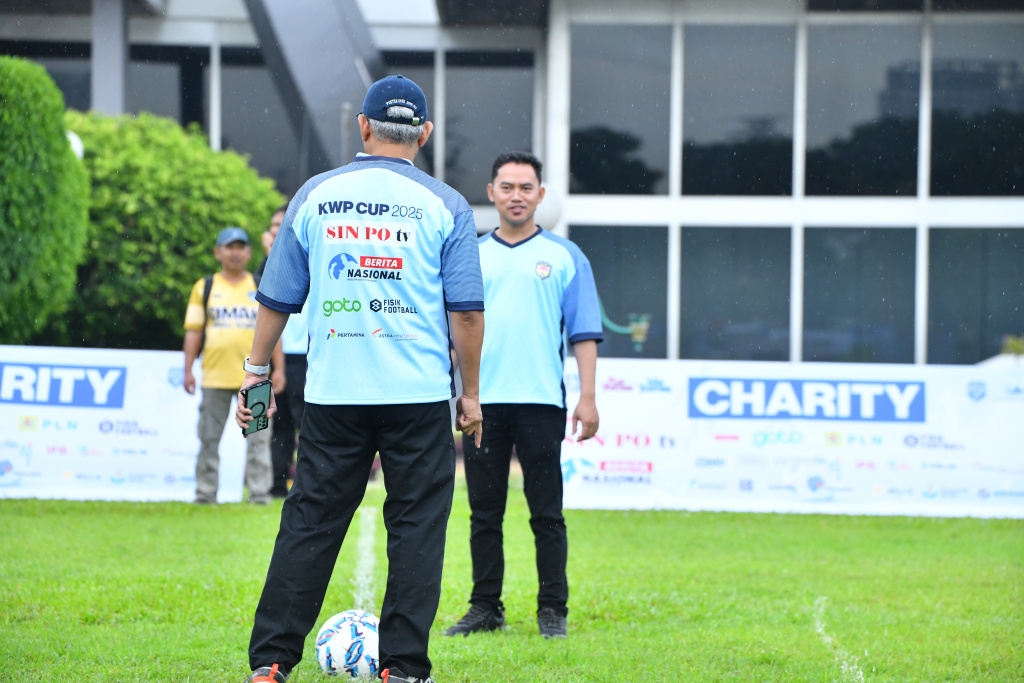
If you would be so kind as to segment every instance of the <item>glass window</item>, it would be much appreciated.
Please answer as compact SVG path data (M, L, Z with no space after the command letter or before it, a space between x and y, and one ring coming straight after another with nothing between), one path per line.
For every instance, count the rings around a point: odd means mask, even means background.
M923 0L808 0L808 9L812 11L921 11L923 7Z
M571 33L571 79L570 192L582 194L666 194L669 156L671 29L667 27L608 25L573 25Z
M933 104L931 164L931 194L939 196L999 196L1024 194L1024 38L1024 23L1007 23L998 25L975 24L967 25L938 24L934 27Z
M1020 335L1024 333L1024 230L980 229L931 229L930 234L928 363L973 364L998 354L1005 335Z
M428 117L437 127L438 123L433 114L438 111L434 96L435 71L434 66L434 52L384 52L383 57L387 64L388 75L402 75L412 80L421 88L427 100ZM416 166L429 174L434 175L434 136L432 135L418 153L414 161ZM356 129L351 138L357 143L356 151L363 151L358 134L358 126L354 122Z
M91 64L89 58L37 58L32 60L44 67L62 94L67 108L82 111L89 111L91 104Z
M250 157L249 163L263 176L274 180L279 191L290 197L307 178L300 177L300 142L289 121L283 104L266 66L232 66L224 65L221 72L222 86L222 149L230 149ZM206 93L210 92L206 73Z
M179 78L179 67L177 63L133 61L129 63L127 90L127 107L129 111L136 114L143 111L159 116L171 118L178 121L181 113Z
M914 229L808 228L805 235L805 273L803 359L809 361L910 363L914 361L915 253L916 236Z
M1024 4L1019 0L933 0L933 6L936 11L1011 11L1024 9Z
M689 195L787 195L792 193L792 143L795 29L791 27L751 27L690 25L685 28L684 121L684 138L682 192Z
M806 195L915 195L917 175L918 111L920 72L920 26L810 26L808 37L808 65Z
M610 226L571 226L569 236L589 259L592 266L601 303L604 340L598 347L599 355L607 357L665 358L667 353L667 229L662 227Z
M446 83L445 180L472 204L489 204L486 187L490 180L490 170L497 155L510 150L532 150L533 110L533 59L530 53L451 53L447 56Z
M789 325L791 232L789 228L687 228L682 231L680 358L742 360L789 360Z

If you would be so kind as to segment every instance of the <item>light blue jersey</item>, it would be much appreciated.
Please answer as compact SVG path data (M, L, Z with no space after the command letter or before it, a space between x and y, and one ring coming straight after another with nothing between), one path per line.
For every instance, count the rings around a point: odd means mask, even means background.
M480 369L480 403L515 403L548 404L566 407L563 374L566 333L570 344L585 340L603 341L601 320L596 288L590 263L579 248L570 241L540 229L532 237L511 246L492 232L479 238L480 260L484 283L484 299L487 311Z
M353 163L309 179L292 200L272 250L257 296L259 303L277 311L296 313L308 299L309 348L305 400L314 404L337 405L429 403L448 399L454 395L453 371L449 353L448 311L483 310L483 292L473 215L463 196L401 159L360 155Z
M309 308L306 304L299 313L294 313L290 315L286 326L281 336L282 349L285 354L294 355L304 355L308 353L309 341L307 318Z

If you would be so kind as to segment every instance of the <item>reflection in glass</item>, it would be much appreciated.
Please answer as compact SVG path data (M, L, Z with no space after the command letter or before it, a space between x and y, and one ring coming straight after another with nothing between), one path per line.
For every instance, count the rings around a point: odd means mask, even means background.
M930 233L928 363L973 364L998 354L1004 335L1024 335L1024 230L986 229L932 229Z
M129 64L127 84L127 110L135 114L144 111L160 116L178 120L181 112L179 78L179 67L178 63L133 61Z
M89 58L37 58L32 60L45 68L48 74L54 81L64 98L66 108L82 111L89 111L91 104L91 67Z
M682 231L680 358L739 360L789 360L790 228L687 228Z
M808 0L808 10L814 11L921 11L923 7L923 0Z
M911 363L914 359L914 319L915 229L807 228L805 235L805 273L803 359L809 361Z
M384 52L383 57L387 63L388 75L401 75L410 79L420 87L426 97L428 109L428 117L437 127L438 123L434 113L440 111L434 97L434 52ZM429 174L434 175L434 136L430 136L426 145L421 148L414 161L417 167ZM353 154L363 150L356 125L355 132L351 135L355 145ZM358 105L353 117L358 113Z
M530 151L532 147L533 81L532 55L510 54L508 60L504 55L485 53L455 53L448 56L446 91L446 147L445 180L472 204L488 204L486 187L489 182L492 164L499 154L512 150Z
M607 25L573 25L571 36L571 83L570 192L580 194L666 194L669 152L671 29L666 27Z
M226 66L222 66L222 149L230 149L250 156L249 162L261 175L274 179L278 190L290 197L307 178L300 177L300 143L287 117L283 104L266 66Z
M788 26L749 27L689 25L685 29L684 122L684 141L682 193L690 195L786 195L792 192L792 142L795 28Z
M599 356L607 357L664 358L667 352L666 319L667 295L667 229L663 227L609 226L570 226L569 238L579 246L591 263L602 307L604 342L598 345Z
M920 26L871 26L810 26L808 36L808 65L806 195L916 195L918 111L920 73Z
M960 11L964 12L979 11L1005 11L1022 10L1022 5L1021 0L933 0L933 8L937 11Z
M1024 23L997 25L976 24L966 25L937 24L934 29L933 98L931 169L931 194L939 196L1024 196L1024 38Z

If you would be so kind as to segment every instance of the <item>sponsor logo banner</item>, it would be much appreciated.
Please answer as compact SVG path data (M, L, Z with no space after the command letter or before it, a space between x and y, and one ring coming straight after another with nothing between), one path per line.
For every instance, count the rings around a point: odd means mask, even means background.
M11 403L88 408L108 408L115 409L123 407L127 374L127 367L55 365L36 363L22 363L0 362L0 403Z
M597 403L603 419L596 437L581 443L567 437L562 446L564 501L568 508L644 509L655 508L772 512L1003 517L1024 518L1024 467L1017 444L1024 443L1024 426L1014 388L1024 386L1024 369L946 366L807 364L602 358L598 360ZM572 411L579 399L580 384L574 360L568 357L564 374L567 407Z

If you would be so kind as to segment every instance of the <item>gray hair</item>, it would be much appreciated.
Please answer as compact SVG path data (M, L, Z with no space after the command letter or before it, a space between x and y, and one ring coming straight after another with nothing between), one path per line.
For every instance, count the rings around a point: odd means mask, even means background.
M382 142L407 146L415 144L423 131L423 124L416 126L409 124L403 124L372 119L367 119L374 137ZM393 106L388 108L386 113L388 117L408 119L411 121L414 117L414 111L408 107L398 106Z

